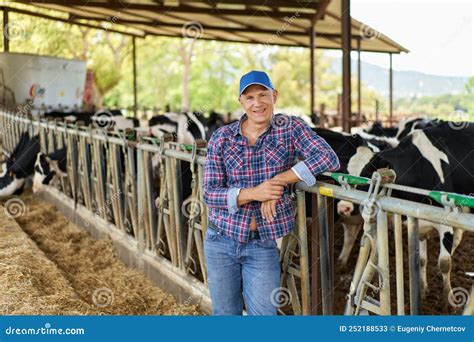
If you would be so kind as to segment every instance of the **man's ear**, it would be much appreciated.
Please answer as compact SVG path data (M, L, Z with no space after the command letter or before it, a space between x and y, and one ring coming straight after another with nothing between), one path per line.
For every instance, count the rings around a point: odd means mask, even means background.
M242 108L244 108L244 105L242 100L242 96L241 94L238 98L238 100Z
M278 92L277 90L273 90L272 97L273 95L273 102L276 103L277 101L278 96Z

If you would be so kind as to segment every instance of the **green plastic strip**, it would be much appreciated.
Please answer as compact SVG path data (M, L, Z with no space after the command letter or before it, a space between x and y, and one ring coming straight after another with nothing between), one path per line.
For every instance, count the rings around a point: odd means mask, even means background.
M336 181L340 183L340 180L352 185L363 185L368 184L370 180L366 178L362 177L355 176L342 173L331 173L331 177Z
M439 203L443 205L442 201L442 197L445 196L450 200L452 200L456 206L464 206L472 208L474 208L474 197L472 196L463 195L452 193L437 191L431 191L429 194L430 197L435 200Z

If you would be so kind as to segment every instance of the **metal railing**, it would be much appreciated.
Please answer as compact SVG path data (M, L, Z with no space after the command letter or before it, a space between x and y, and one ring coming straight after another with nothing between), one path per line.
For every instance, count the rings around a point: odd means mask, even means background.
M54 121L35 120L4 110L0 112L0 132L2 148L9 152L13 150L23 131L40 136L41 152L51 152L62 147L67 146L67 176L54 186L75 201L75 205L87 208L91 214L90 225L95 219L106 220L112 228L124 232L137 240L138 250L152 253L160 262L168 263L181 272L206 284L206 266L204 261L203 240L207 224L207 208L203 201L202 184L205 149L198 141L193 145L176 144L164 136L160 139L146 138L136 141L125 133L108 132L100 129L83 128ZM363 215L364 233L346 307L346 314L358 314L362 308L377 314L390 314L390 278L388 254L389 224L388 214L392 215L396 254L397 314L404 314L402 217L407 215L407 221L410 274L410 306L412 315L419 312L420 298L418 218L474 232L474 215L459 212L458 205L473 207L473 197L402 187L389 182L390 175L377 173L370 179L335 173L329 174L339 185L319 182L313 187L306 187L302 181L296 185L296 230L283 239L280 249L280 257L282 268L281 285L290 301L283 300L280 312L287 314L316 314L321 304L323 314L333 314L334 288L333 234L334 224L333 214L334 198L364 205L370 212L376 205L376 214ZM444 208L402 200L390 196L393 189L427 194L442 204ZM188 163L192 180L189 198L182 198L181 163ZM305 202L305 191L314 194L311 229L307 229ZM367 289L376 290L380 297L378 301L367 295ZM370 184L369 192L357 190L352 186ZM377 273L380 279L375 286L372 280Z

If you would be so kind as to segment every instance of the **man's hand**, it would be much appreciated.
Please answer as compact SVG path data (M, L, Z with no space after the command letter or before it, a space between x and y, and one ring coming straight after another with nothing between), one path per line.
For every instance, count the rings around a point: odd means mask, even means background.
M285 184L283 181L272 179L263 182L259 185L253 188L253 194L254 200L262 202L272 200L276 200L280 199L283 193Z
M277 213L276 210L276 204L278 200L270 200L262 202L261 207L261 213L263 218L269 222L272 222Z

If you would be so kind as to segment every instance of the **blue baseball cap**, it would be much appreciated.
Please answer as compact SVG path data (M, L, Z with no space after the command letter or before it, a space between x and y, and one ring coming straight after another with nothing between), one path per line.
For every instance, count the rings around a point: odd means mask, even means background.
M253 70L246 74L241 77L240 82L240 88L239 97L244 92L247 87L257 84L263 86L268 89L270 90L274 90L272 83L269 77L265 72L261 71L257 71Z

